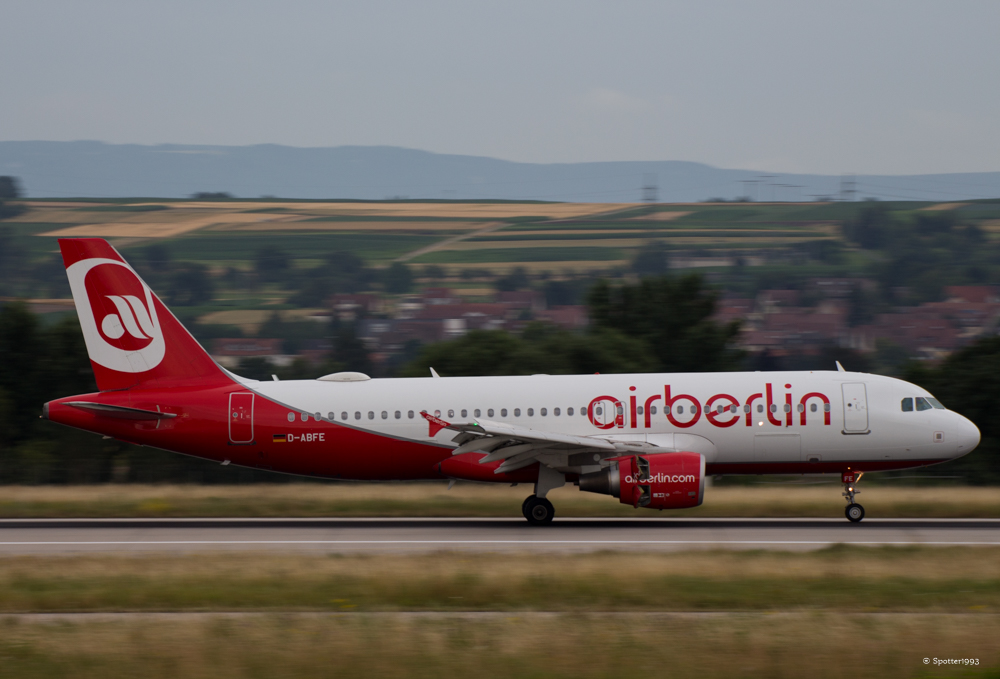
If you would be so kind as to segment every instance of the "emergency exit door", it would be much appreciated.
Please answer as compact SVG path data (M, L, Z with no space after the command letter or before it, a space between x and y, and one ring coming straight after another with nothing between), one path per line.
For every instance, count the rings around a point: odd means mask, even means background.
M254 393L231 393L229 404L229 438L231 443L240 444L253 443L253 415Z
M842 387L844 406L844 433L869 433L869 422L867 404L866 387L865 383L844 383Z

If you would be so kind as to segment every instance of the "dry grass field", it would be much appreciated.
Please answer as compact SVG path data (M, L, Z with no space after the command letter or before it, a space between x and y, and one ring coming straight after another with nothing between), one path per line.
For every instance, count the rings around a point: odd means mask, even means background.
M345 482L234 486L159 486L155 485L55 486L8 486L0 488L0 517L365 517L454 517L458 516L519 517L521 501L532 492L529 483L514 487L497 484L458 483L450 492L444 482L367 484ZM844 504L839 484L802 486L787 484L708 488L703 506L694 509L660 513L633 509L611 497L581 492L569 485L549 495L560 517L690 517L842 517ZM860 498L870 518L906 517L910 518L943 517L987 518L1000 517L1000 488L906 488L862 486Z
M317 616L300 614L157 616L128 619L75 618L51 620L8 619L0 623L0 661L6 678L71 677L84 679L159 678L212 679L255 677L308 679L314 677L520 677L582 679L629 676L722 678L757 677L835 679L852 678L995 676L1000 621L996 615L831 614L825 613L678 615L623 612L619 615L553 614L481 615L336 614ZM922 658L979 658L978 668L924 665Z
M623 676L778 677L995 676L1000 653L1000 549L868 548L837 547L804 554L708 552L660 554L597 553L589 556L444 553L418 556L289 556L273 554L11 557L0 559L0 665L3 677L289 677L336 676L619 677ZM979 668L935 667L931 658L977 658Z

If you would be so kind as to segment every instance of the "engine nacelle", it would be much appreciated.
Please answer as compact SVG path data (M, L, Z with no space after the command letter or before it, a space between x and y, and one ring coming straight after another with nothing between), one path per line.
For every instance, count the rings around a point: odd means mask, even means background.
M621 503L639 507L659 509L677 509L701 506L704 497L705 457L699 453L680 452L676 453L661 453L614 458L608 469L592 474L580 475L579 488L584 491L608 494L619 498Z

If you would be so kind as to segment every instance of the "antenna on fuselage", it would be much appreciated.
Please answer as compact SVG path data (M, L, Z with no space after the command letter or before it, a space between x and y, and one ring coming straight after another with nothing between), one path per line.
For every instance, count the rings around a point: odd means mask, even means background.
M440 376L433 367L430 367L430 372L433 378L440 378Z
M846 371L839 361L835 361L837 368L838 372L846 372Z

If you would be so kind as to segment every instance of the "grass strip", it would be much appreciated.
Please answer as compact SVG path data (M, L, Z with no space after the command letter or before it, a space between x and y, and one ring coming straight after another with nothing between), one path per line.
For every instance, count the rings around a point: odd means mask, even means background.
M304 677L353 676L438 677L442 676L590 678L632 676L696 676L708 679L751 676L834 678L998 676L1000 618L993 616L794 614L780 615L730 614L701 618L635 614L610 617L602 615L515 615L489 618L344 615L317 617L284 614L244 618L206 616L183 620L44 622L0 621L0 659L6 679L71 676L86 679L185 677ZM979 668L925 665L923 658L978 658Z
M839 546L807 553L707 551L659 554L603 552L580 555L535 555L444 552L424 555L309 555L262 552L202 554L93 555L0 558L0 613L37 612L267 610L328 611L739 611L800 610L955 612L1000 612L1000 548L866 548Z
M0 487L0 518L257 517L520 517L521 502L532 492L530 483L514 487L498 484L459 483L450 491L445 482L407 483L355 483L339 482L233 486L171 485L10 486ZM708 488L703 506L694 509L660 512L634 509L612 497L581 492L571 485L550 493L558 517L792 517L842 518L844 503L839 485L799 486L787 484ZM1000 518L1000 488L980 487L899 488L864 485L860 497L869 518Z

